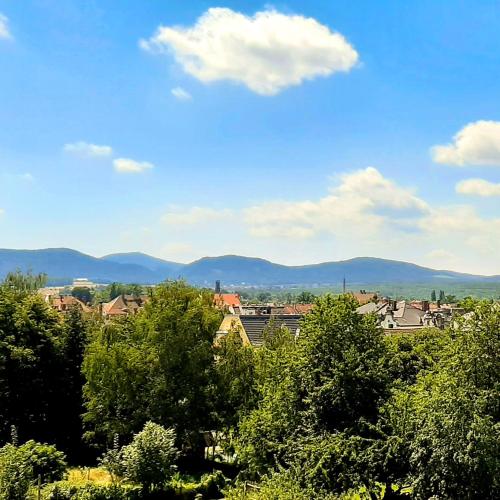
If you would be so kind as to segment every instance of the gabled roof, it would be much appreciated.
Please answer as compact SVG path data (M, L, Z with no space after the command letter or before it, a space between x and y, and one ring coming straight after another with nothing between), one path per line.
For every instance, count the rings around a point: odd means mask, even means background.
M119 295L114 299L109 302L102 305L102 314L105 316L122 316L130 314L134 314L143 307L146 301L146 297L137 297L130 295Z
M301 315L258 315L254 316L250 315L247 316L243 315L239 317L240 322L249 341L252 346L261 346L264 341L264 333L267 327L272 323L279 327L286 327L292 334L296 335L300 328L300 321L303 316Z
M216 307L224 308L225 307L240 307L241 303L239 294L231 294L215 293L214 296L214 303Z
M51 306L55 309L60 312L64 312L68 311L72 307L78 307L81 311L86 313L91 312L92 309L85 304L77 298L70 295L58 295L56 296L48 296L47 299Z

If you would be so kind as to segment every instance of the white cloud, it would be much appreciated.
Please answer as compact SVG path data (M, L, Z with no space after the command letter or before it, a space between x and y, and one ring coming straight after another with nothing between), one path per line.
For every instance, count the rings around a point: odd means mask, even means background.
M5 210L1 208L0 209L0 217L1 217L5 214Z
M459 182L456 186L456 192L460 194L475 196L486 197L493 197L500 196L500 183L494 183L487 181L483 179L469 179Z
M498 261L496 250L500 244L500 217L484 218L472 207L465 205L446 207L439 207L435 209L427 216L422 218L419 223L428 238L444 247L456 249L468 248L473 250L477 253L487 256L494 261Z
M221 80L229 80L242 83L255 92L264 95L274 95L286 88L320 76L328 76L335 72L348 71L358 62L358 53L341 34L332 32L313 18L308 18L298 15L286 15L273 10L258 12L252 17L234 11L228 8L211 8L199 18L194 26L186 28L160 26L154 36L139 43L143 49L154 51L171 50L184 71L205 83Z
M114 169L120 173L142 173L155 167L154 165L148 162L140 162L132 159L126 158L118 158L113 161Z
M171 94L177 99L183 101L193 100L191 94L184 89L180 87L176 87L171 90Z
M187 211L171 211L163 215L162 222L169 225L196 225L209 222L226 220L232 217L232 211L227 209L219 210L211 209L213 208L199 207L195 206Z
M322 233L355 237L361 233L365 238L374 237L382 231L390 230L388 223L402 230L407 230L415 227L414 219L429 211L428 205L410 190L397 185L392 181L384 178L378 170L372 167L368 168L341 176L339 185L332 188L330 194L316 201L309 200L296 202L278 201L269 202L247 208L245 212L245 219L253 236L270 237L309 238Z
M9 21L7 17L1 13L0 14L0 39L1 39L7 40L12 39L12 36L9 29Z
M462 128L454 137L452 143L447 145L440 145L433 147L431 151L433 159L437 163L460 166L475 165L500 166L500 122L483 120L471 123Z
M111 147L106 145L98 145L89 143L82 141L77 142L65 144L63 150L67 153L73 154L84 157L108 157L112 155L113 151Z

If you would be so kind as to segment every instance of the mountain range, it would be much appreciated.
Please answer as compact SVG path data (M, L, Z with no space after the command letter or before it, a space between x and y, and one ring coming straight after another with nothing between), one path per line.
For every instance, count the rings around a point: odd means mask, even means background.
M341 261L299 266L287 266L274 263L263 259L230 255L215 257L206 257L187 264L168 261L137 252L113 254L98 258L71 249L57 248L56 249L22 250L0 249L0 279L9 272L17 270L47 274L51 283L64 284L71 283L74 278L84 277L98 283L122 282L126 283L153 284L169 279L182 278L195 285L213 286L216 280L220 280L224 286L243 285L269 286L274 285L340 285L344 278L350 283L362 284L379 283L422 283L443 281L464 282L478 281L485 282L500 282L500 276L487 276L467 274L444 270L436 270L405 262L376 258L362 257Z

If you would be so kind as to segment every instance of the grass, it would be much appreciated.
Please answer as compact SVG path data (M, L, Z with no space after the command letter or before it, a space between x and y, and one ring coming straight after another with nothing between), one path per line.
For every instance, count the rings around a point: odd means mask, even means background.
M92 482L99 485L108 485L112 483L111 475L104 469L95 467L96 468L74 468L69 470L68 481L77 484L84 484L87 482Z

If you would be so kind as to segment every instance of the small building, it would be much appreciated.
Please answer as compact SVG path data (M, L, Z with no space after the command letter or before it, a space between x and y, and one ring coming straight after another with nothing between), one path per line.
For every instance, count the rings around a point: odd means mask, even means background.
M97 287L98 285L86 278L75 278L72 283L71 287L74 288L86 288L93 289Z
M232 314L236 314L240 313L242 304L240 298L239 294L219 293L214 293L214 303L215 307L223 311L228 312Z
M82 313L88 313L92 312L92 309L77 298L70 295L53 295L51 296L47 296L46 301L50 304L52 308L61 313L66 313L71 310L71 308L75 307L79 308Z
M101 304L101 312L103 317L108 319L113 318L136 314L141 309L149 298L145 296L137 296L121 294L109 302Z

